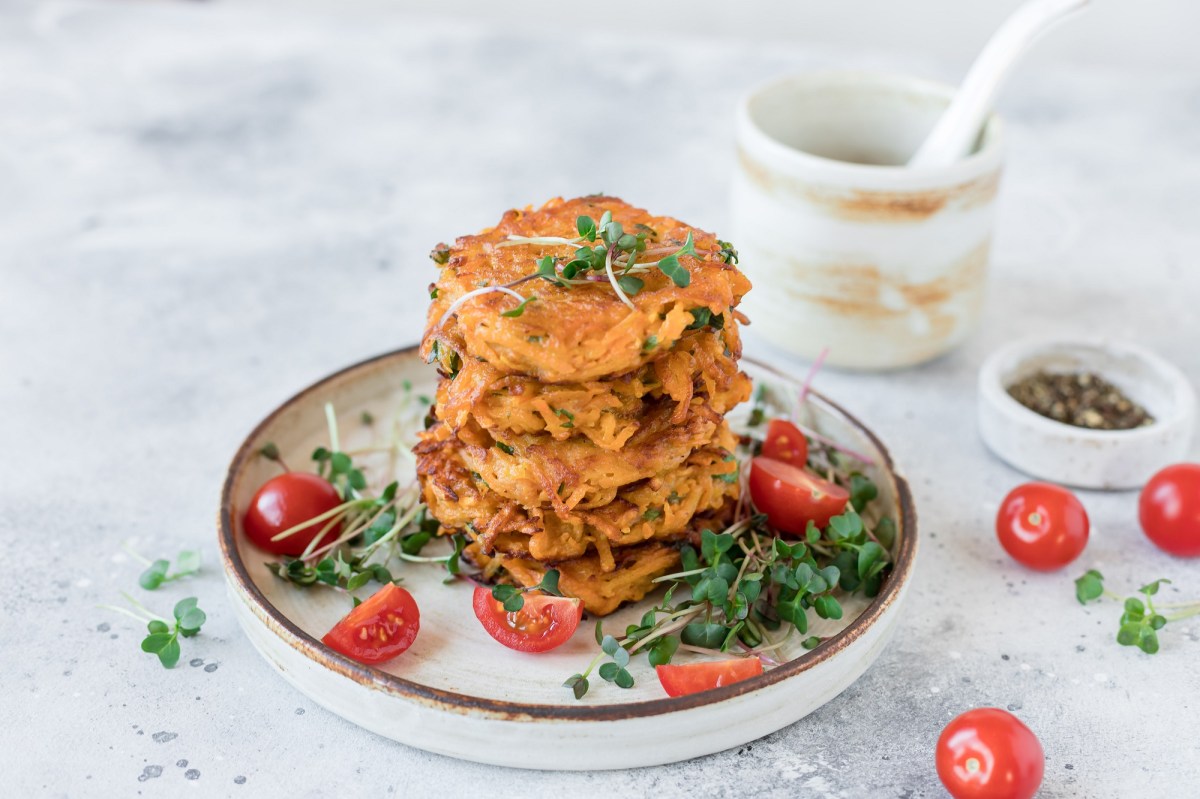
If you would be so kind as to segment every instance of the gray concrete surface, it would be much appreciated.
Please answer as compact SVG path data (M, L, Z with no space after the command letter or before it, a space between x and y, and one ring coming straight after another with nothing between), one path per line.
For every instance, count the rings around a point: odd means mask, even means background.
M685 764L621 773L515 773L434 756L380 739L318 708L275 676L236 628L215 563L213 515L225 462L249 427L294 390L347 363L413 341L421 330L431 244L493 222L506 207L601 190L720 231L732 161L732 106L743 88L780 73L823 65L881 66L952 79L960 65L638 32L619 37L545 28L525 19L499 30L408 19L399 13L286 12L228 4L12 3L0 5L0 543L8 566L0 583L0 754L7 796L542 795L903 797L943 795L933 771L932 748L942 726L962 709L986 704L1012 708L1040 735L1048 755L1044 797L1188 796L1200 781L1200 622L1171 624L1155 658L1115 645L1116 608L1081 609L1072 598L1073 573L1097 565L1117 588L1170 576L1172 598L1200 595L1200 565L1161 556L1137 532L1134 494L1084 494L1095 532L1078 568L1050 577L1024 571L1001 554L990 531L996 504L1021 477L985 452L974 430L974 373L988 351L1022 333L1083 331L1132 338L1157 350L1200 380L1200 219L1200 76L1051 69L1023 73L1004 100L1011 148L986 317L980 331L958 352L918 369L886 375L822 374L817 385L876 427L913 481L925 537L913 595L897 640L858 684L806 720L750 746ZM194 592L211 619L172 673L141 652L135 623L96 606L135 586L138 567L119 551L127 539L146 554L202 547L211 567L200 577L148 597L157 606ZM751 333L748 352L787 363Z

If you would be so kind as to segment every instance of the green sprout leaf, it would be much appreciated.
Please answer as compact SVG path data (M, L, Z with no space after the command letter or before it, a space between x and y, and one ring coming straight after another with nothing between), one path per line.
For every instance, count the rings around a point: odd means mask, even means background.
M1161 578L1139 588L1138 591L1148 596L1156 595L1161 585L1171 583L1170 579Z
M664 274L671 279L676 286L682 288L687 288L690 284L690 274L687 269L681 265L676 255L670 255L657 262L657 268Z
M1087 572L1082 576L1075 580L1077 601L1082 604L1098 599L1103 595L1103 577L1101 573L1093 569Z
M850 479L850 498L851 504L855 511L861 513L869 503L878 496L877 486L867 477L859 473L853 473Z
M708 623L697 622L686 625L682 630L681 637L682 643L692 646L711 649L719 649L725 640L726 632L724 625L714 622Z
M584 215L577 217L576 228L579 236L590 241L595 241L597 228L594 220L589 216Z
M176 567L174 572L170 572L170 562L165 559L154 560L139 576L138 583L144 590L155 590L165 583L195 574L201 569L201 561L199 551L183 550L176 559Z
M514 318L522 316L527 305L538 298L534 295L530 295L524 299L514 308L508 311L501 312L501 316L508 318Z
M587 693L589 686L588 680L581 674L574 674L564 682L563 686L571 689L576 700L581 699Z
M548 569L534 590L539 590L546 594L554 596L562 596L559 587L560 572L555 569Z
M629 296L634 296L640 292L644 287L644 281L639 278L628 275L617 278L617 282L623 292Z
M649 663L653 666L664 665L669 664L673 656L677 650L680 642L677 637L671 635L667 635L658 639L651 647L648 653L648 657Z

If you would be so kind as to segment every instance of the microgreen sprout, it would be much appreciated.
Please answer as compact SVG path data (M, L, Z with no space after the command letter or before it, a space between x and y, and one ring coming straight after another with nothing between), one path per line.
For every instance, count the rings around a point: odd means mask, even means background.
M285 472L290 470L282 457L276 444L272 442L267 442L259 449L258 454L262 457L278 464Z
M1160 647L1158 633L1170 622L1200 615L1200 600L1178 603L1158 603L1157 608L1153 598L1158 594L1161 586L1172 582L1164 578L1157 579L1137 589L1138 596L1123 597L1104 588L1103 575L1094 568L1075 580L1076 598L1083 605L1103 598L1107 598L1122 602L1123 611L1118 623L1117 642L1123 646L1134 646L1149 655L1157 653ZM1169 616L1159 612L1159 608L1175 610Z
M562 685L570 689L577 700L582 698L588 692L590 685L588 678L599 667L597 673L606 681L625 689L631 688L636 683L627 668L630 662L630 651L613 636L603 634L601 623L597 621L596 634L597 641L601 651L582 672L571 675ZM600 663L608 657L612 660Z
M317 447L311 455L319 475L330 481L338 490L344 502L273 537L276 541L319 525L318 534L300 556L265 564L276 577L302 587L319 585L350 594L373 581L382 585L401 581L393 573L396 564L406 562L444 564L453 580L461 573L460 559L466 539L460 535L450 538L451 552L436 556L422 554L426 545L438 537L439 523L428 514L415 480L404 487L397 481L389 482L377 495L370 485L365 473L350 453L342 451L336 413L332 405L325 406L330 445ZM428 404L430 398L414 393L412 383L404 380L400 413L413 403ZM388 448L370 448L356 452L407 452L412 443L400 431ZM359 419L365 425L374 425L376 419L365 412Z
M165 583L172 582L181 578L193 575L199 572L201 565L200 555L198 551L190 550L181 551L176 560L175 570L170 572L171 564L169 560L162 558L151 561L130 548L128 545L123 545L124 551L147 568L139 576L139 585L146 590L155 590Z
M498 584L492 587L492 597L503 605L505 611L513 613L521 610L525 604L523 594L529 592L538 592L552 596L562 597L558 585L560 572L551 568L543 576L537 585L527 588L523 588L507 584Z
M156 614L129 595L122 591L122 596L133 609L109 605L100 607L121 613L146 624L148 633L140 645L143 652L156 655L164 668L172 668L178 663L181 653L179 638L196 636L207 618L205 613L199 608L195 596L180 600L173 608L173 620Z
M781 539L766 526L766 517L760 514L739 521L720 533L702 530L699 551L687 544L680 549L682 570L656 579L669 588L661 603L646 613L639 624L628 626L620 639L608 635L621 651L602 649L613 660L600 667L599 676L622 687L632 685L627 656L645 650L652 666L669 663L680 648L691 651L765 657L784 645L794 629L802 635L808 632L809 610L821 619L838 620L845 614L836 593L860 593L870 598L877 595L891 566L891 555L868 528L859 512L852 505L821 531L812 526L803 541ZM564 683L578 699L589 691L588 677L603 657L598 655L586 670L572 676ZM857 488L864 510L878 494L861 474ZM821 638L810 636L800 643L807 650L821 644ZM688 594L686 599L674 601L675 593Z
M649 247L648 242L657 240L657 232L642 224L635 225L634 232L627 232L622 224L613 219L611 212L605 211L598 220L586 215L576 217L576 237L511 235L497 246L504 247L520 246L563 247L575 248L570 258L546 255L536 260L535 272L503 285L493 286L484 285L460 296L443 312L437 326L442 327L465 302L488 293L505 293L519 301L517 307L501 312L501 316L512 318L521 316L534 296L525 297L513 289L527 281L540 279L562 288L608 281L616 296L631 310L636 310L631 298L643 290L646 282L639 275L656 269L671 279L678 288L690 286L691 274L680 260L685 257L700 259L691 232L687 233L684 242L677 247ZM737 251L727 242L719 241L719 257L726 263L737 263ZM441 266L449 262L451 248L440 243L429 256ZM435 299L438 290L434 286L429 293ZM644 261L639 259L660 256L658 260Z

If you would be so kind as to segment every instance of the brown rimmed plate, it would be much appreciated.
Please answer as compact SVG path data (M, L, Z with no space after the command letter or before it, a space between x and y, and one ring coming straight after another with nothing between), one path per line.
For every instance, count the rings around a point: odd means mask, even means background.
M347 595L320 587L302 589L276 578L264 564L272 558L249 544L241 532L241 512L258 486L279 470L257 453L266 442L274 442L287 462L300 469L316 446L329 444L324 407L329 402L336 408L342 450L351 451L377 448L412 421L403 415L424 412L412 398L433 393L435 374L410 347L353 365L310 386L282 404L252 431L233 458L221 495L219 541L233 606L249 639L281 676L318 704L369 730L420 749L484 763L528 768L585 770L639 767L674 762L742 745L797 721L839 694L872 664L892 636L910 581L917 549L916 516L907 484L897 473L884 446L863 424L817 393L810 393L804 412L811 427L874 460L868 471L879 487L879 501L896 522L895 567L877 598L845 600L843 620L834 622L811 616L811 632L827 639L813 651L801 649L798 635L778 666L756 678L700 694L668 699L644 658L635 657L630 669L637 683L626 691L596 678L584 699L577 702L561 683L586 666L598 650L587 621L571 642L548 654L528 655L504 649L486 634L471 612L472 587L463 580L446 586L441 568L411 563L393 570L421 605L421 633L409 652L382 667L366 667L325 647L319 638L351 609ZM369 454L358 458L372 483L411 479L413 462L403 449ZM767 382L776 396L796 396L799 381L747 358L742 365L756 383ZM623 629L646 609L636 604L605 619L607 629ZM358 592L365 597L376 587L373 583ZM364 410L375 421L363 423Z

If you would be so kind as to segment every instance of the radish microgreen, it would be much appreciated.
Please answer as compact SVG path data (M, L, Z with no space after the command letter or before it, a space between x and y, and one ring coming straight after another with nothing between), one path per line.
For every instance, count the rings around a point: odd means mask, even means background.
M550 596L563 597L558 586L560 573L554 569L548 569L539 583L531 587L523 588L507 584L498 584L492 587L491 596L503 605L506 612L518 612L524 607L524 593L536 591Z
M163 557L152 561L144 557L127 546L124 546L126 553L143 564L146 568L140 575L138 580L140 587L146 590L155 590L164 584L198 573L201 567L200 552L192 550L181 551L177 557L174 571L171 571L171 562Z
M122 592L122 596L134 610L110 605L100 607L121 613L146 624L148 633L140 645L143 652L156 655L164 668L172 668L178 663L181 654L180 637L192 637L198 634L208 616L197 606L197 597L188 597L177 602L173 610L173 621L151 611L127 593Z
M761 513L739 521L720 533L703 529L698 550L688 544L680 548L681 570L655 580L670 586L661 603L644 614L639 624L628 626L622 637L602 636L601 652L584 671L571 676L564 684L578 699L589 691L588 677L607 653L613 659L600 667L599 676L624 688L634 683L626 667L629 655L646 650L651 666L669 664L679 649L712 654L729 653L771 661L771 654L785 645L793 629L802 635L808 632L810 610L820 619L839 620L844 612L835 592L860 593L870 598L877 595L892 564L888 551L876 540L859 512L850 506L820 531L812 527L803 541L781 539L767 525ZM859 489L865 511L877 494L861 483ZM823 639L811 635L800 643L806 650L818 646ZM672 601L677 591L686 599Z
M1116 640L1121 646L1133 646L1150 655L1157 653L1160 647L1158 633L1170 622L1200 615L1200 600L1178 603L1160 603L1156 606L1154 599L1162 585L1172 583L1168 579L1160 578L1138 588L1136 592L1142 596L1123 597L1104 588L1103 575L1094 568L1075 580L1076 597L1081 605L1104 598L1122 602L1123 612L1119 619ZM1159 609L1168 610L1169 615L1160 614Z
M690 285L691 275L681 258L701 259L690 231L675 248L669 246L649 248L648 242L658 239L655 231L645 225L637 224L634 232L626 232L623 225L613 219L611 212L605 211L598 220L586 215L578 216L576 222L577 237L511 235L498 246L574 247L571 257L544 256L536 260L534 272L503 285L479 287L460 296L444 311L438 323L439 328L465 303L483 294L504 293L518 300L518 306L499 313L506 318L520 317L535 295L526 297L515 291L518 286L529 281L541 279L562 288L607 282L621 301L633 311L635 307L631 299L645 288L644 274L656 270L668 277L680 289ZM718 255L724 263L737 263L737 252L728 242L719 241ZM447 245L439 244L429 255L436 264L443 265L449 262L451 251ZM713 316L714 327L719 328L724 319ZM639 258L657 256L658 260L640 262ZM438 291L435 285L430 291L431 297L436 298Z

